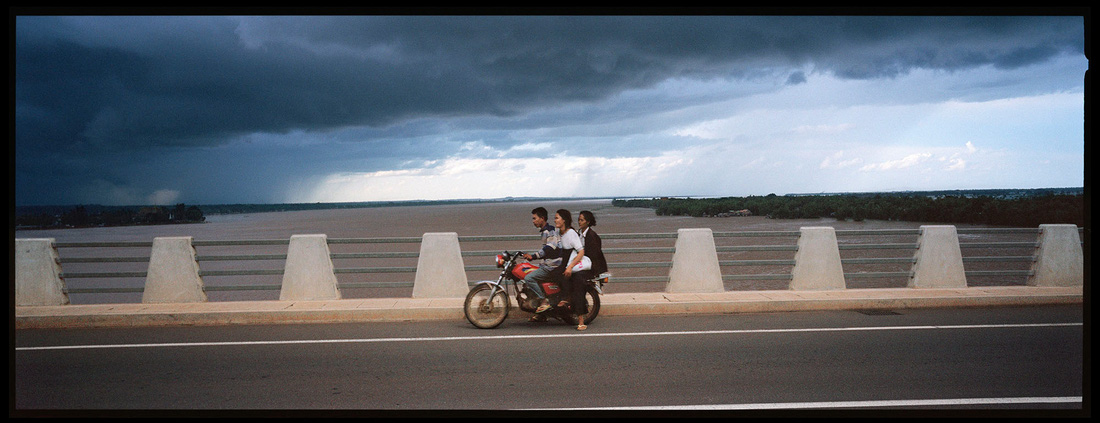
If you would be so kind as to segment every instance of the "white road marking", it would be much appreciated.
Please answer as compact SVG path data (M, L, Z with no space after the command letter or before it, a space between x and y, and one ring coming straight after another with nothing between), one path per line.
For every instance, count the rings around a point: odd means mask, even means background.
M667 406L609 407L554 409L543 409L564 411L573 410L725 410L779 410L802 409L855 408L882 407L900 407L904 408L917 407L992 405L1027 404L1050 404L1083 403L1082 396L1074 397L1031 397L1009 398L971 398L949 399L913 400L881 400L859 401L809 402L774 403L730 404L718 404Z
M969 329L1012 328L1083 326L1083 323L1044 323L1042 324L1008 324L928 326L848 327L836 328L761 329L688 331L606 333L598 333L592 332L568 334L493 335L473 336L396 338L330 339L303 340L234 341L210 342L168 343L125 344L47 346L27 347L15 347L16 351L69 350L84 349L145 348L223 346L287 345L300 344L374 343L403 342L425 342L483 340L534 339L551 338L598 337L655 336L717 335L726 334L763 334L776 333L868 331L913 330L946 330Z

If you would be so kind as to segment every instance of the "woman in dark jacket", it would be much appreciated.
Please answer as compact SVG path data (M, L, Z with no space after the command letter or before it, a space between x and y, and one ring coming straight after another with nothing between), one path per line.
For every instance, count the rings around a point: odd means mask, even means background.
M584 330L588 327L584 324L584 317L588 312L587 301L585 300L586 282L595 276L607 271L607 263L602 250L602 241L599 236L591 227L596 225L596 219L590 211L584 210L579 213L578 222L581 237L583 241L583 255L589 258L591 265L591 269L573 272L569 277L568 285L571 302L574 306L573 310L578 320L578 330Z

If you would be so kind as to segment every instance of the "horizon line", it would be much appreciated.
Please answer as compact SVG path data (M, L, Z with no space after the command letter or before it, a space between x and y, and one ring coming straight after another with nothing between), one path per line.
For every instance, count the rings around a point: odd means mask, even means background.
M665 198L698 199L732 198L760 196L816 196L866 194L926 193L943 192L994 191L1077 190L1084 191L1085 186L1077 187L1013 188L932 189L881 191L839 191L835 192L797 193L746 195L639 195L577 197L573 196L555 197L515 197L511 196L484 198L422 199L392 200L372 200L319 202L271 202L205 203L190 203L194 206L283 205L318 205L414 203L490 202L504 202L509 201L524 202L528 201L569 200L574 201L593 200L640 199ZM171 204L140 204L116 205L93 203L50 204L26 205L13 204L13 208L36 208L89 206L102 207L165 207L189 203L183 202L175 202Z

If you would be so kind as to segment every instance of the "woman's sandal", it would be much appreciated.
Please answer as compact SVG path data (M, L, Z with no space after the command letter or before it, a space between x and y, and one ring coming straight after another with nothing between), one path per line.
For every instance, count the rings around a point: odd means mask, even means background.
M587 329L587 325L581 324L582 325L578 325L576 329L579 331L583 331Z
M550 309L551 307L550 305L546 304L542 305L541 305L536 309L535 313L542 313Z

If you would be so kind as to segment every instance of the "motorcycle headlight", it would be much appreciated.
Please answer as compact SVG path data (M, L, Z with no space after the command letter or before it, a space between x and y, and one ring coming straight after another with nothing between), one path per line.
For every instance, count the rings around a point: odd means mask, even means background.
M497 256L496 254L496 266L499 268L503 268L505 260L504 260L503 256L498 254Z

